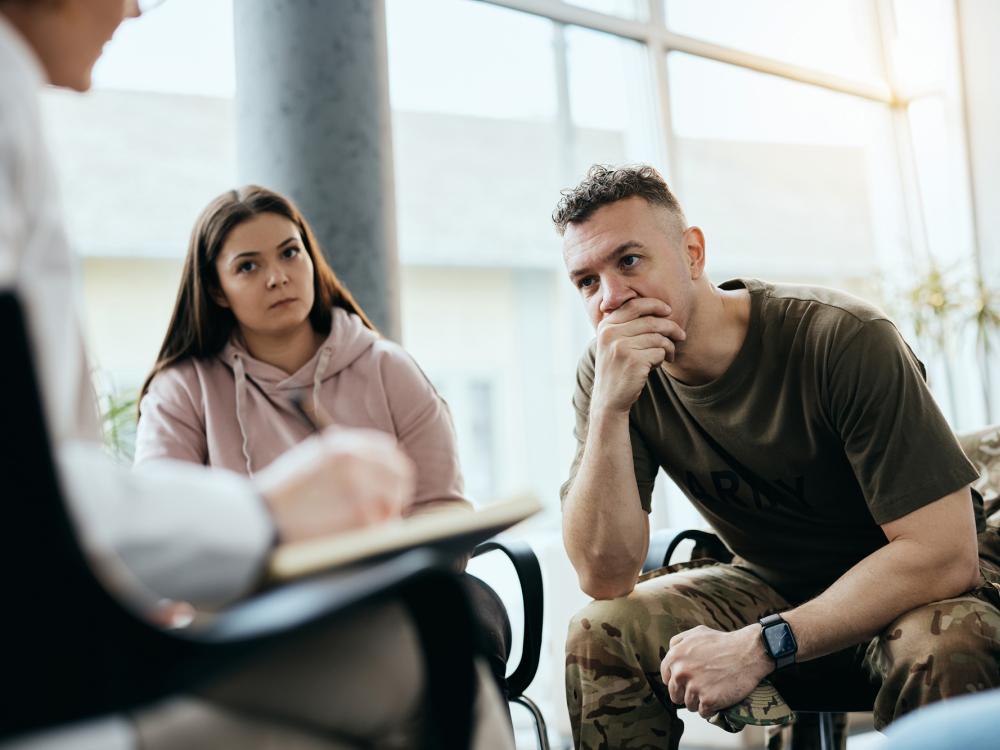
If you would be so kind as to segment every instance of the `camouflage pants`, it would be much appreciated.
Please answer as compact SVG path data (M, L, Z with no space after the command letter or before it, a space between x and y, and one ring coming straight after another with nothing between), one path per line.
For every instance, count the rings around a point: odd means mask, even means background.
M738 629L772 612L786 611L791 605L758 577L737 566L706 561L696 561L658 570L641 577L633 593L619 599L592 602L571 620L567 642L566 675L567 698L575 745L582 750L677 748L683 729L658 671L670 639L676 634L699 625L727 631ZM857 648L864 650L864 664L881 684L874 711L878 729L916 707L944 698L1000 686L1000 618L996 586L989 583L968 595L926 605L901 615L878 636ZM986 580L1000 583L1000 572L984 563Z

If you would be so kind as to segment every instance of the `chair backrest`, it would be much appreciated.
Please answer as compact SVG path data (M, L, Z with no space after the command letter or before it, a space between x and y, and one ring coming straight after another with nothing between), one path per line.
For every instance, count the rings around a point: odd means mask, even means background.
M449 567L453 558L418 549L381 564L310 579L267 592L229 609L200 632L168 632L146 622L121 605L93 573L59 486L22 310L14 294L0 290L0 333L9 353L0 374L0 470L5 516L0 538L0 569L5 573L4 606L0 616L0 742L18 734L140 706L200 684L281 642L328 623L366 604L390 597L409 603L430 669L427 676L428 732L443 749L469 746L473 691L473 617L461 583Z
M0 701L0 737L118 710L149 700L149 689L138 689L130 676L154 668L173 653L170 637L139 619L119 604L95 576L82 549L61 492L46 427L24 317L17 298L11 292L0 292L0 331L7 353L4 366L0 368L0 462L4 520L0 542L0 568L4 573L4 604L0 622L3 686Z
M980 472L980 477L972 486L981 493L988 503L993 500L988 509L999 510L1000 506L997 500L1000 495L1000 425L994 425L958 435L959 442L967 456Z

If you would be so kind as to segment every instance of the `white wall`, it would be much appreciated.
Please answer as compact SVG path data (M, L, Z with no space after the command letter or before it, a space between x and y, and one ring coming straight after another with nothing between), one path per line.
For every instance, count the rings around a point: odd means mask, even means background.
M121 388L131 388L139 385L152 366L164 336L180 279L181 261L164 259L100 258L91 257L83 260L85 335L93 366L113 382L101 382L101 386L110 385Z

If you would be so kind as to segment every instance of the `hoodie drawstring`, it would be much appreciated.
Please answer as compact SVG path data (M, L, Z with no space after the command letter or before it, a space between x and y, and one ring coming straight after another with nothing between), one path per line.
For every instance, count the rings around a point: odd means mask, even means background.
M239 354L234 354L233 358L236 410L236 416L242 439L242 451L245 459L248 476L253 476L248 440L248 434L244 422L244 412L246 397L246 377L244 363Z
M319 358L313 374L312 404L314 412L322 421L322 424L330 424L332 421L329 415L322 406L320 399L320 394L323 377L333 352L331 347L325 346L321 349Z

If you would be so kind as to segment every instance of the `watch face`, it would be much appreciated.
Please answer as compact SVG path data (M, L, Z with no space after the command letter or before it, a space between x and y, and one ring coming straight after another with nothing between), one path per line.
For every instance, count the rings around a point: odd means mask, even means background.
M787 623L782 622L765 629L764 634L771 656L776 659L794 653L797 649L796 643L790 627Z

